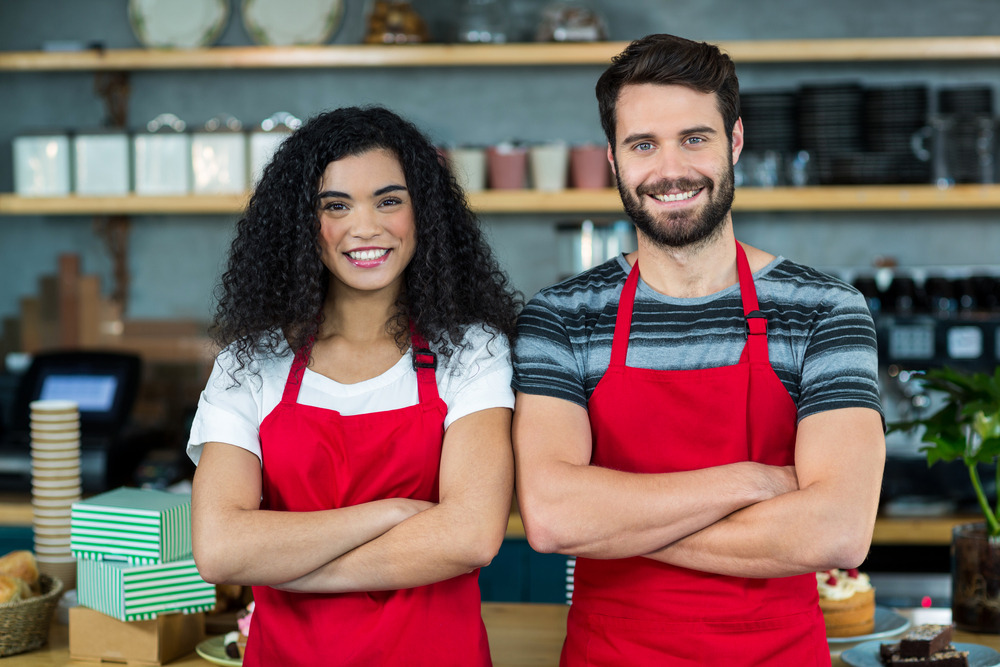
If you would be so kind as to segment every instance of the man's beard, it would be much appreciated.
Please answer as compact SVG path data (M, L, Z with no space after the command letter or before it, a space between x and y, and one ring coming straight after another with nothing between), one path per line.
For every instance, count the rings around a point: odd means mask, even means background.
M663 180L638 186L633 194L622 181L616 164L616 176L617 186L625 209L638 229L656 245L666 248L679 248L708 243L721 233L724 221L731 209L734 198L734 171L730 160L729 167L717 185L708 176L698 180L687 179ZM651 194L663 194L672 191L686 192L703 188L707 201L700 213L684 211L665 213L655 217L642 206L642 198Z

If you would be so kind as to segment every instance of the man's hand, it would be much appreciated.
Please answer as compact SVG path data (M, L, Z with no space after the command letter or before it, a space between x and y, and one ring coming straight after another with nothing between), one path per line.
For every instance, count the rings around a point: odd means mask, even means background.
M591 466L592 438L587 410L573 403L556 398L518 393L512 432L515 450L517 493L529 543L537 551L565 553L593 558L625 558L647 554L711 525L736 510L797 490L796 469L744 462L691 471L657 474L632 473Z

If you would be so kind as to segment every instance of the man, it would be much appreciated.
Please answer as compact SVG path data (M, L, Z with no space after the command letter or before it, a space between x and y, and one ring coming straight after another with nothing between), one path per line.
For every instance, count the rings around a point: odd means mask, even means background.
M877 384L874 328L863 298L851 287L811 269L736 242L732 225L733 167L744 144L734 63L715 47L667 35L653 35L632 43L602 76L597 87L601 118L622 200L638 231L639 250L542 291L528 305L520 319L513 384L518 393L513 427L519 502L529 541L536 550L578 555L563 665L786 665L798 667L830 664L814 571L858 566L866 556L872 534L884 460L884 438Z

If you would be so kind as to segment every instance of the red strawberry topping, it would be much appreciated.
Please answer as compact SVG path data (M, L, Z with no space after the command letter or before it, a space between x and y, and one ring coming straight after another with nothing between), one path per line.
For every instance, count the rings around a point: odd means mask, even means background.
M826 585L831 586L836 586L837 582L837 578L832 575L830 575L826 581Z
M854 579L858 578L859 574L859 570L855 568L847 569L847 573L849 577Z

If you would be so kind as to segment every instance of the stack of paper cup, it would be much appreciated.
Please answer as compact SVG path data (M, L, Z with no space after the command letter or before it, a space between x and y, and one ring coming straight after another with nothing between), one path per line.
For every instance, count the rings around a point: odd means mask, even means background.
M71 507L81 496L80 455L80 419L78 405L71 401L40 400L31 403L32 499L34 518L34 545L40 571L60 578L68 589L75 588L76 564L70 550Z

